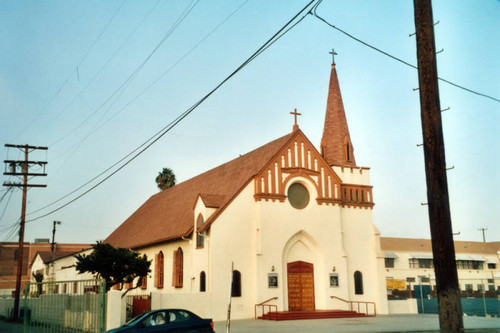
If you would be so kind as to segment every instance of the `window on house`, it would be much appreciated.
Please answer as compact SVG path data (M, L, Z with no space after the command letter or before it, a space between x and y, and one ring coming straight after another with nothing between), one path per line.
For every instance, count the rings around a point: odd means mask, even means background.
M477 291L481 293L484 291L484 285L482 284L477 284Z
M488 263L488 269L496 269L497 265L496 263Z
M433 259L418 259L419 267L420 268L433 268Z
M183 286L183 252L181 248L179 247L173 254L173 281L172 285L176 288L182 288Z
M197 220L197 228L196 243L196 247L199 248L203 248L204 246L204 236L198 232L198 229L202 227L204 223L204 219L202 215L200 214Z
M147 275L142 278L141 290L142 289L147 289L147 283L148 277ZM147 255L143 255L143 259L147 261Z
M206 290L206 275L204 271L203 270L200 274L200 292L205 292Z
M231 293L231 297L241 297L241 274L239 271L235 270L233 272L232 278Z
M363 279L362 274L360 271L356 271L354 274L355 291L356 292L354 293L359 295L363 294Z
M416 281L415 277L407 277L406 280L408 283L415 283L415 279Z
M15 250L14 255L14 260L18 260L19 252L18 250Z
M457 268L460 269L471 269L482 270L483 268L483 263L482 261L466 260L458 260L456 261L457 265Z
M164 256L162 251L160 251L155 257L155 287L158 288L163 288L164 284Z
M473 285L471 284L465 284L465 290L468 292L473 292Z
M388 268L394 268L394 259L396 258L385 258L385 267Z
M493 284L489 284L491 285L488 285L488 291L491 292L495 292L495 286Z
M73 294L77 294L78 290L78 286L77 282L73 282Z
M63 294L67 294L67 283L64 283L63 285L62 292Z

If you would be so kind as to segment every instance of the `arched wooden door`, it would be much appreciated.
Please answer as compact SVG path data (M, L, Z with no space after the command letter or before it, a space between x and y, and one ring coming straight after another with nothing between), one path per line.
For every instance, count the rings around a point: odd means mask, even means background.
M298 261L287 264L288 290L288 301L289 311L308 311L315 310L314 283L314 268L313 264L301 261Z

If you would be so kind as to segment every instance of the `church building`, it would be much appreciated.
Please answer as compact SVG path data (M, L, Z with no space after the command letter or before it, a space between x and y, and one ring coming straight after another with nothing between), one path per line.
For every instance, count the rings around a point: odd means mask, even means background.
M374 204L369 168L357 166L347 123L334 62L331 71L323 134L319 150L313 145L295 122L292 132L233 160L154 195L117 228L105 241L113 246L133 249L152 261L151 272L141 287L144 292L161 294L161 302L153 304L153 308L180 307L190 309L202 316L222 320L226 318L230 293L232 305L231 319L254 318L254 305L267 301L279 311L296 311L345 309L345 301L374 302L378 314L386 314L388 310L386 287L385 256L380 247L379 233L372 221L372 211Z

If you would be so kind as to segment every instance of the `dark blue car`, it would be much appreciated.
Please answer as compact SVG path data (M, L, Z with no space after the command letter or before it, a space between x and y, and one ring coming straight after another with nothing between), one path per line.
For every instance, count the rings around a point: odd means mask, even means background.
M105 332L108 333L158 333L162 332L197 333L199 332L214 333L213 327L214 327L212 319L203 319L188 310L180 309L161 309L147 312L139 315L134 318L121 327Z

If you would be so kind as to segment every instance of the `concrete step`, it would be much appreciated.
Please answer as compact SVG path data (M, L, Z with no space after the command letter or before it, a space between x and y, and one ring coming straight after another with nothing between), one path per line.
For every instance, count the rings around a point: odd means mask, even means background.
M318 310L314 311L290 311L270 312L258 318L260 319L281 321L282 320L294 320L315 319L342 318L367 317L367 315L353 311L339 310Z

